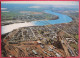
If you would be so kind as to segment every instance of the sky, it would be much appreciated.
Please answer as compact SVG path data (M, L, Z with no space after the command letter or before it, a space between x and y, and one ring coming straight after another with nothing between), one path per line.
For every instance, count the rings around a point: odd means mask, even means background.
M43 4L56 5L79 5L79 2L77 1L2 1L1 3L14 4Z

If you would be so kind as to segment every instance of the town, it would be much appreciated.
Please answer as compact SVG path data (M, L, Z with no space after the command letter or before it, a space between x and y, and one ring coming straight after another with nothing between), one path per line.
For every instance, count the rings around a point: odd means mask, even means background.
M49 25L45 26L39 26L29 27L25 27L14 30L11 32L6 36L5 37L3 41L4 45L5 43L4 48L7 54L5 54L6 56L11 57L60 57L73 56L77 56L78 54L78 52L76 48L71 46L70 44L73 43L76 45L77 45L77 42L74 40L76 39L74 39L66 34L66 33L57 29L58 28L53 25ZM64 36L66 35L67 37Z
M30 1L18 1L2 1L1 4L1 53L2 57L75 57L79 56L79 49L78 44L79 36L78 32L79 34L79 5L78 1L47 1Z

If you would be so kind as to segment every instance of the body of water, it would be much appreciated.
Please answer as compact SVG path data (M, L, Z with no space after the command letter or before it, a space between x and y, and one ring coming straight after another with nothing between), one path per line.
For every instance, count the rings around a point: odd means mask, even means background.
M53 15L57 15L59 18L55 20L47 20L43 21L45 20L37 21L33 21L33 23L39 26L47 25L52 24L58 24L63 23L67 23L72 21L72 18L66 15L61 14L59 13L53 12L49 10L45 10L45 13L48 13Z
M72 18L66 15L61 14L59 13L53 12L49 10L46 10L43 12L48 13L53 15L57 15L59 18L55 20L47 20L35 21L23 23L17 23L3 26L1 26L1 34L5 34L10 32L14 30L15 29L19 29L17 28L23 27L36 26L40 26L52 24L57 24L64 23L68 23L72 21Z

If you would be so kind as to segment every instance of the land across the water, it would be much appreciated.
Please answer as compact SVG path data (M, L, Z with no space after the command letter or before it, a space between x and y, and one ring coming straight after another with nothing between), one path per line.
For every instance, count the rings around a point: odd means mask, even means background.
M42 20L29 22L18 23L6 25L5 26L1 26L2 32L1 34L5 34L14 30L15 29L19 29L17 28L23 27L36 26L40 26L53 24L57 24L64 23L68 23L72 21L72 18L66 15L61 14L59 13L53 12L49 10L45 10L45 14L46 13L58 16L59 18L55 20Z

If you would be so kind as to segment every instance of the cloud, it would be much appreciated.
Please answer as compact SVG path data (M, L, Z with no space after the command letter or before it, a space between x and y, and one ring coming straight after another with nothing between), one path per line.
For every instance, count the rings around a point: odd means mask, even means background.
M10 12L8 11L0 11L3 12Z
M32 7L28 7L31 8L42 8L39 6L30 6Z
M1 8L1 10L7 10L7 8Z
M0 3L8 3L13 4L11 3L16 4L44 4L57 5L79 5L79 2L77 1L3 1Z

